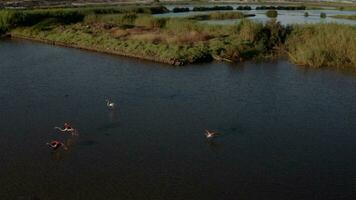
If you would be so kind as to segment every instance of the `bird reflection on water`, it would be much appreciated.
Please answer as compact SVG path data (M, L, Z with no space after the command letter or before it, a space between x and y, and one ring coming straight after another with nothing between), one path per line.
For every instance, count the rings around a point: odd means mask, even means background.
M77 142L78 137L76 136L70 136L72 137L68 137L63 143L64 144L63 148L59 148L55 150L51 151L51 156L52 160L58 161L64 159L65 156L71 152L74 146Z

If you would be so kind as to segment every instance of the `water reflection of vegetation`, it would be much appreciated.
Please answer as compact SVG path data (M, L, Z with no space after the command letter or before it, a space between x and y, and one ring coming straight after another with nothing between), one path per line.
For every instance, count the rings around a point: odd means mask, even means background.
M145 13L159 12L155 8L131 8L126 11L122 10L118 11L98 10L90 12L72 10L64 10L62 14L59 9L43 11L0 11L0 21L5 31L10 30L13 36L29 38L51 43L111 53L148 59L178 65L183 65L189 63L206 62L213 59L235 62L243 61L248 59L263 58L280 54L287 51L292 61L298 64L313 67L355 65L353 44L355 43L355 29L350 26L329 24L325 25L293 26L283 26L274 20L265 24L253 22L245 19L235 25L209 25L200 23L193 19L158 18ZM235 12L232 16L230 12L224 13L213 13L209 15L209 19L213 19L242 17L243 13ZM160 13L167 9L161 8ZM339 34L334 33L341 29Z
M275 10L269 10L266 12L266 16L270 18L276 18L278 16L278 12Z

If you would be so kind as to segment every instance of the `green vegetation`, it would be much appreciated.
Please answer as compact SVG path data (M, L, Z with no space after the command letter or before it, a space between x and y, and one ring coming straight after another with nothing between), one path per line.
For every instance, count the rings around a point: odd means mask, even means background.
M346 7L339 7L339 10L346 11L356 11L356 7L354 5L353 7L349 6L344 6Z
M333 18L345 19L352 20L356 20L356 15L336 15L334 16L330 16Z
M214 6L212 7L195 7L194 6L193 11L212 11L216 10L214 11L219 10L233 10L233 7L231 6Z
M356 64L356 28L351 26L330 24L320 25L294 26L283 26L274 19L265 24L254 22L244 18L247 16L240 12L216 12L205 15L201 15L190 18L160 18L150 15L157 8L149 7L123 7L118 10L105 10L93 8L67 9L58 9L14 11L0 10L0 27L1 33L9 32L13 37L20 37L49 43L110 53L147 59L177 65L210 61L213 59L234 62L276 56L286 52L295 64L317 68L324 67L355 68ZM196 20L207 19L237 19L242 19L239 23L232 25L211 25L200 23ZM271 10L273 17L278 15L277 10Z
M49 18L38 23L32 26L23 26L13 29L11 32L13 36L30 38L42 41L88 49L93 49L110 53L144 58L169 63L175 65L180 65L205 61L210 61L213 57L220 60L239 61L272 54L284 42L286 34L286 29L278 23L272 22L264 25L250 21L243 20L240 24L232 26L218 26L206 25L187 19L180 19L158 18L146 14L128 13L123 14L90 14L85 16L82 22L71 23L65 24L55 18ZM229 13L225 14L219 13L211 13L212 17L221 18L220 14L224 17L231 17ZM242 13L234 12L234 16L244 17Z
M278 16L278 12L275 10L269 10L266 12L266 16L270 18L276 18Z
M12 12L5 10L0 10L0 35L1 35L8 31L10 28L12 22L11 21L13 18L13 12Z
M249 6L239 6L235 9L238 10L251 10L253 9Z
M208 14L196 15L188 17L186 18L193 20L217 20L234 19L241 19L247 17L256 16L253 14L244 14L240 12L236 12L233 11L229 12L213 12Z
M304 17L309 17L309 13L307 12L305 12L304 15Z
M329 67L335 67L339 69L356 68L356 36L356 27L333 24L322 24L318 25L310 25L296 26L288 39L287 43L289 55L292 61L296 64L314 68Z
M173 8L172 12L176 13L179 12L188 12L191 10L189 8L185 7L176 7L174 8Z
M320 18L326 18L326 13L322 13L324 12L320 13Z
M304 10L307 8L304 6L260 6L256 7L256 10Z

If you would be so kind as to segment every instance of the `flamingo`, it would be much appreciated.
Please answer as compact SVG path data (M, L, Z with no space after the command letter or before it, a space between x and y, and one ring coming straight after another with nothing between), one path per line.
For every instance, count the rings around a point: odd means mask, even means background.
M106 104L109 109L114 109L115 107L115 103L110 101L111 100L106 99Z
M75 134L75 129L72 127L71 126L69 123L65 123L64 125L64 129L63 129L59 127L54 127L54 129L56 129L62 132L67 132L73 134Z
M206 130L205 131L205 135L207 139L210 139L215 137L219 134L217 133L212 131Z
M56 140L51 141L53 142L47 143L46 144L54 150L58 149L60 147L65 145L63 143Z

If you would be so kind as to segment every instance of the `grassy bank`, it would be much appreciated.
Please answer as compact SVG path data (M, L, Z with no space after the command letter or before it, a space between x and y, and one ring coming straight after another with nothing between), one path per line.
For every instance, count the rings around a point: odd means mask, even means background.
M140 58L177 65L184 65L190 63L208 62L213 59L234 62L275 56L287 52L292 62L304 66L318 68L322 67L355 68L356 45L355 38L356 32L355 27L331 24L300 26L283 26L274 20L264 24L255 22L245 19L234 25L211 25L199 23L197 18L182 18L178 19L153 17L150 13L152 8L145 8L141 9L135 8L137 10L108 12L100 11L66 10L62 12L58 10L47 10L44 15L42 11L18 11L14 12L0 11L0 24L3 33L8 32L14 37L32 39L48 43L109 53ZM226 19L245 18L242 12L217 12L209 14L204 18L213 19Z
M265 25L246 20L237 25L231 26L219 26L205 25L189 19L180 19L158 18L145 14L125 13L127 14L92 14L85 16L81 22L64 23L64 22L55 18L50 18L30 26L20 26L12 30L11 34L16 37L32 38L40 41L51 42L58 44L80 48L89 49L117 54L143 58L176 65L182 65L190 63L205 62L209 61L213 58L220 60L239 61L261 57L265 55L271 55L285 40L287 29L277 23L272 22Z

